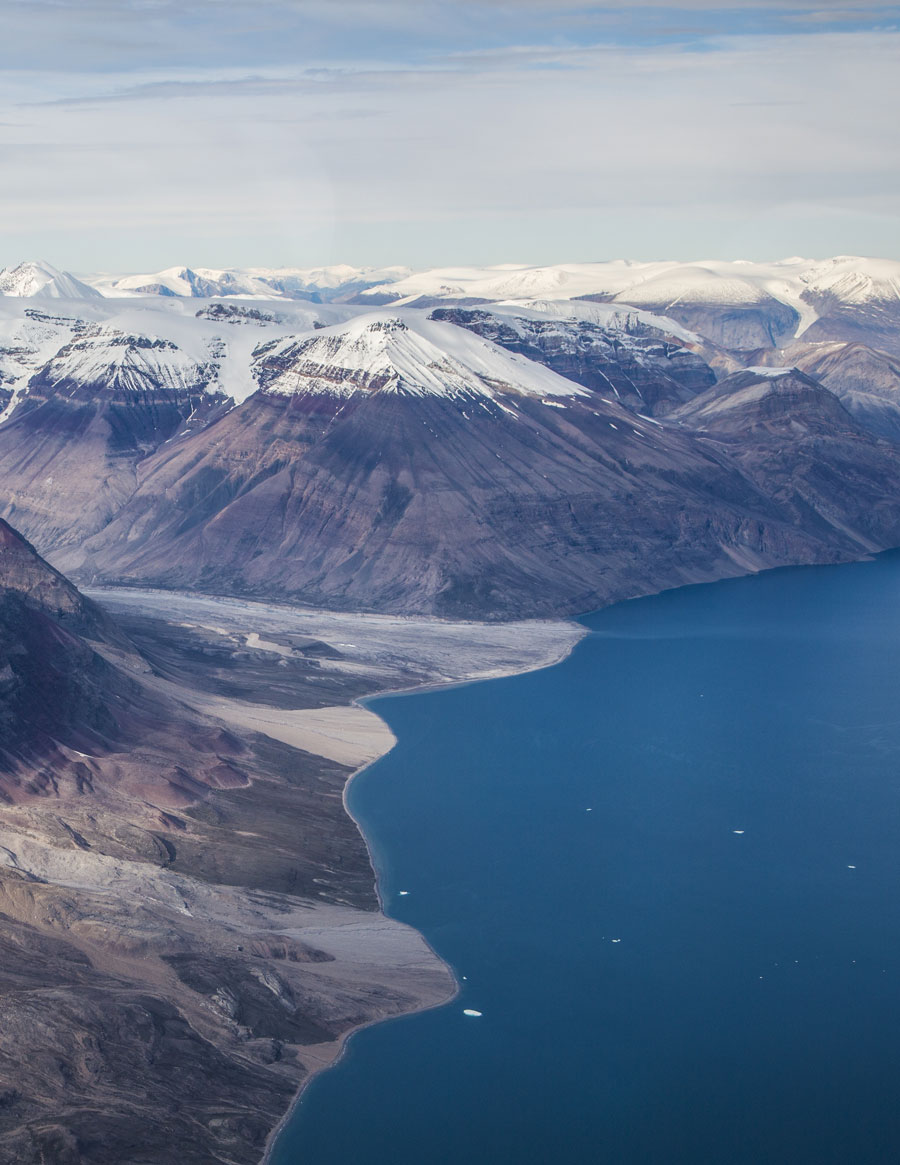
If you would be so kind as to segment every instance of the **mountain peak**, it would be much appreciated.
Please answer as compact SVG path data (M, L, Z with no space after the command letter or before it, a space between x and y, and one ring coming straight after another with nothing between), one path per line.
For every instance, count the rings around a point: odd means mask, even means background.
M60 270L43 260L26 260L13 267L4 268L0 273L0 295L24 298L55 298L68 299L99 298L99 293L69 273Z
M261 350L257 370L260 386L270 394L288 396L311 392L349 395L358 391L391 391L414 395L455 396L459 395L492 396L497 392L559 397L586 394L584 389L535 362L513 354L453 324L423 319L420 313L411 312L383 317L367 313L343 324L321 329L313 337L290 337Z

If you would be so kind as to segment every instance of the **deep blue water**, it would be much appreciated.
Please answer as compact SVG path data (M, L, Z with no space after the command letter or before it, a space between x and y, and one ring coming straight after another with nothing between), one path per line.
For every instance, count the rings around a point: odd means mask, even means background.
M591 634L561 666L528 675L443 691L371 701L400 740L394 751L353 782L349 801L372 846L387 912L417 927L465 981L461 997L440 1009L356 1034L341 1064L312 1083L276 1149L275 1165L547 1165L552 1162L795 1165L880 1165L900 1158L900 556L894 553L866 565L781 571L625 603L583 619Z

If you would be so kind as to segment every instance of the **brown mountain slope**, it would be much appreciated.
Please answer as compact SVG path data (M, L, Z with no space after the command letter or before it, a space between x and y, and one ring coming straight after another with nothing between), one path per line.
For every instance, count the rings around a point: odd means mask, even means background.
M497 618L553 610L585 610L626 595L714 575L730 562L722 543L743 542L747 514L756 514L778 556L810 561L828 552L802 531L785 527L776 508L738 473L707 453L695 439L636 420L620 409L579 399L559 409L512 394L488 401L359 392L348 398L312 393L284 398L262 392L203 433L155 456L138 491L106 529L87 543L79 577L289 597L314 605Z
M628 596L735 572L737 562L763 566L853 558L861 546L851 533L861 507L879 515L863 545L896 545L900 496L896 464L877 441L857 432L849 442L822 445L820 456L858 465L869 486L859 498L846 491L838 474L820 506L845 516L834 523L784 508L779 496L799 448L790 429L780 462L770 464L771 477L747 471L732 442L716 447L689 430L687 414L681 426L657 426L595 398L574 397L553 405L513 391L490 399L357 390L346 396L311 390L287 396L262 391L205 431L161 452L148 462L140 489L105 530L87 542L78 577L283 597L314 605L495 618L555 611L583 611Z
M5 524L0 524L0 1030L0 1159L22 1165L101 1165L139 1161L147 1165L253 1165L307 1070L305 1048L319 1044L315 1061L359 1022L442 998L449 980L414 937L377 915L369 855L340 798L348 767L247 732L240 737L182 702L194 686L188 632L178 629L179 665L162 667L129 651L123 635ZM309 688L315 660L279 669L280 656L250 651L234 665L235 643L201 644L204 669L240 666L243 682L289 692L296 671L298 693ZM360 938L350 951L329 952L333 935L356 933ZM311 925L317 932L315 944L302 938ZM77 624L95 637L91 643L73 629ZM369 953L380 942L380 963Z
M900 525L898 451L894 443L875 438L859 424L833 393L799 370L748 370L732 375L672 414L672 419L696 430L706 443L740 468L745 477L767 493L788 518L824 542L848 537L863 551L883 549L900 542Z
M760 364L792 365L805 372L836 394L860 426L875 434L897 441L900 437L900 358L862 343L837 341L812 343L804 340L795 342L785 349L754 354Z
M895 461L874 434L845 431L845 412L823 388L815 398L822 439L815 453L820 480L807 511L784 503L808 453L810 415L802 393L780 394L778 408L801 410L780 432L781 452L756 466L761 433L759 412L734 411L727 440L712 444L697 408L720 408L733 387L691 395L713 376L695 355L656 337L599 334L597 321L510 315L507 308L490 313L374 313L309 334L273 339L255 350L253 371L261 390L217 419L126 463L127 488L98 515L69 527L55 510L49 525L37 516L41 549L80 582L102 581L286 598L324 607L493 618L588 610L618 599L754 567L840 560L896 544L898 487ZM75 463L88 429L63 440L74 499L106 470L88 457L84 479ZM19 458L39 463L48 445L20 427L41 407L0 428ZM70 422L84 407L77 395L56 402ZM591 386L584 388L546 367L559 360ZM589 374L613 376L622 384L605 397ZM642 403L661 412L656 421L641 414Z

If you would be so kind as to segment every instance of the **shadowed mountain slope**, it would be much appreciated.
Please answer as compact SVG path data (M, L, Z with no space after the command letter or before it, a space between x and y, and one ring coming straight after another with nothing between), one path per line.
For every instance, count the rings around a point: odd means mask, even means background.
M834 456L841 468L827 497L824 481L809 514L782 504L810 419L802 394L783 395L783 408L801 410L781 434L782 457L765 461L770 476L748 468L760 438L758 415L739 409L731 415L729 440L711 444L703 409L730 409L733 381L719 392L714 379L742 362L676 323L623 304L531 300L472 309L358 311L334 324L294 307L300 334L256 309L210 309L171 319L143 306L170 339L84 321L31 315L8 333L22 345L3 354L21 387L0 428L0 482L7 496L3 511L55 564L83 582L114 582L277 597L337 608L498 618L587 609L628 596L747 568L841 559L895 544L896 469L877 438L892 435L891 356L868 356L860 376L879 379L881 396L837 385L841 370L822 366L867 434L822 445L818 453L825 476ZM775 276L742 281L700 268L648 276L642 288L674 279L710 310L728 310L732 299L756 305ZM857 502L840 484L849 471L876 517L858 541ZM820 423L843 434L844 412L819 396ZM823 347L792 342L800 360ZM221 387L244 384L235 407ZM781 350L766 347L755 360L769 364ZM851 379L849 349L838 362ZM136 308L116 320L137 323Z

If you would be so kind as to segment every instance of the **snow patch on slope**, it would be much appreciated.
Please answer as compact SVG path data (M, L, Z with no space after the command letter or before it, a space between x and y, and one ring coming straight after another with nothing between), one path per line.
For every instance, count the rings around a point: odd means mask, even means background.
M761 378L774 379L794 373L796 371L793 367L785 366L780 367L772 366L750 366L743 370L743 371L754 375Z

